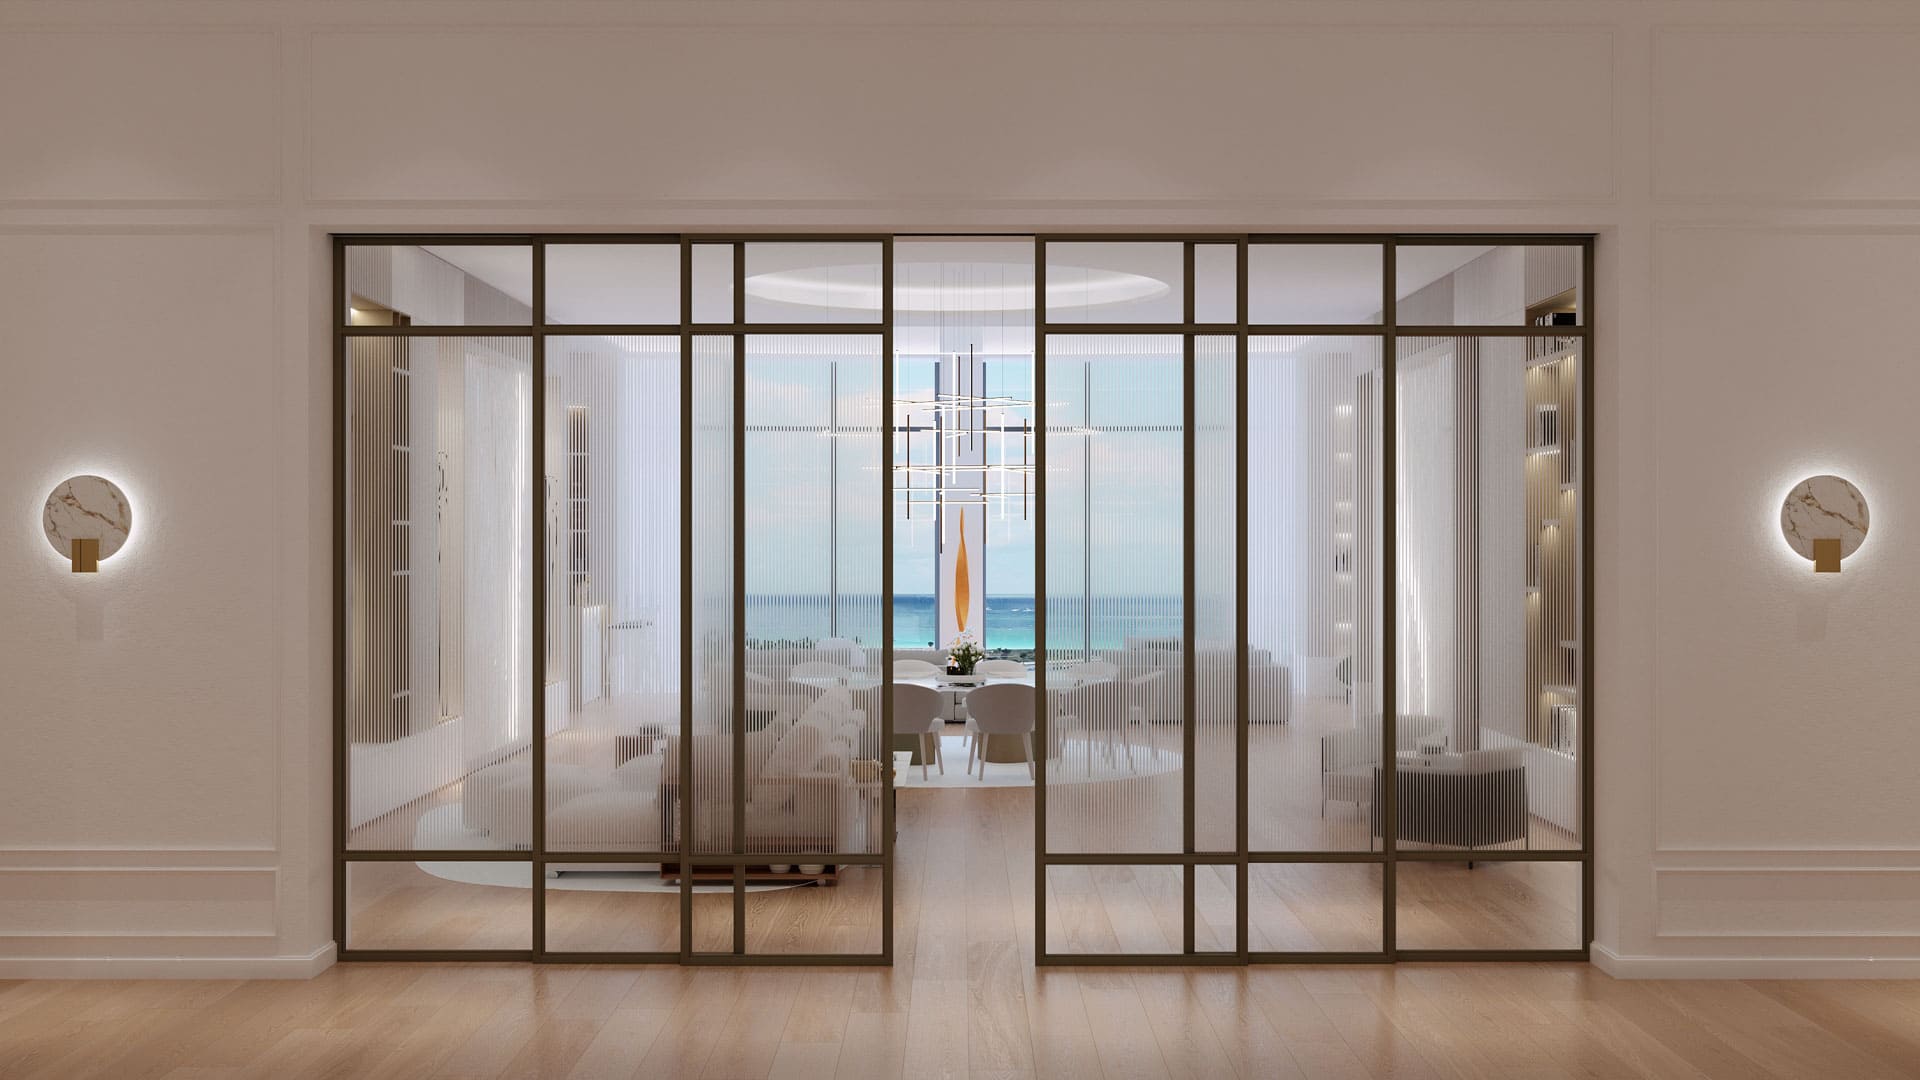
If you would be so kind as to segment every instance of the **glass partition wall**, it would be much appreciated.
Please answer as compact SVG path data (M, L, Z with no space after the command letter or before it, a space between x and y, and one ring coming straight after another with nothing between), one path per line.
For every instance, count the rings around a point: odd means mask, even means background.
M764 963L886 963L891 959L892 803L885 762L892 706L877 676L891 668L891 612L889 239L761 240L561 236L343 238L337 241L340 551L337 934L345 957Z
M936 662L959 635L1027 666L1033 704L1036 962L1065 964L1583 957L1591 934L1591 238L1535 236L724 237L718 236L347 237L337 241L337 928L344 958L473 958L704 963L890 963L893 949L893 654Z

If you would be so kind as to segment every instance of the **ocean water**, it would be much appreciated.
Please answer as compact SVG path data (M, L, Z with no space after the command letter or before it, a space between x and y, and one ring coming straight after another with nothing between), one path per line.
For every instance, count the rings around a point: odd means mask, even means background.
M1094 648L1119 648L1125 638L1177 636L1181 631L1181 603L1178 597L1094 597L1090 606L1075 598L1056 598L1049 607L1049 637L1063 646L1078 646L1084 633L1083 610L1092 612L1091 643ZM829 599L824 596L750 596L748 602L748 632L751 640L819 640L833 635L829 628L864 645L879 641L880 634L878 597L842 597L837 628L829 619ZM1032 596L988 596L984 599L985 647L990 650L1031 651L1035 646L1034 627L1035 601ZM940 647L947 643L936 641L936 600L932 595L896 594L894 601L894 643L896 647Z

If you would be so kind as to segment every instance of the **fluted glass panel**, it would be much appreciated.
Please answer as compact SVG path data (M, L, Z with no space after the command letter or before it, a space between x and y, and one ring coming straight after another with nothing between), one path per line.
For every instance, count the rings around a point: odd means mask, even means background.
M757 335L747 338L745 419L746 599L749 693L744 754L746 765L742 852L787 856L796 864L809 864L812 852L880 852L878 790L856 784L854 761L878 759L881 751L881 518L891 503L883 460L881 339L876 335Z
M533 709L535 491L532 464L530 343L525 339L441 338L350 338L345 342L346 400L346 702L348 847L359 850L527 848L531 842L529 746Z
M1403 338L1399 340L1398 690L1399 712L1398 831L1401 847L1578 848L1580 841L1579 720L1582 637L1580 548L1580 348L1577 339L1500 337Z
M882 245L876 242L791 242L753 241L745 245L745 311L747 321L755 323L878 323L882 317Z
M1041 659L1049 665L1047 850L1054 852L1179 852L1184 842L1182 691L1184 553L1183 341L1177 336L1052 336L1048 340L1046 407L1048 449L1046 638Z
M546 320L550 324L677 324L680 320L680 245L676 243L645 244L550 244L545 248Z
M735 319L734 271L733 266L735 251L733 244L717 243L692 244L691 259L691 298L692 320L697 323L733 323Z
M1517 861L1433 862L1402 860L1396 870L1396 936L1399 949L1578 949L1582 939L1582 863Z
M883 933L882 900L882 866L843 865L837 868L831 888L751 888L746 897L746 946L749 954L778 955L805 954L872 955L882 952Z
M1231 323L1238 320L1238 244L1202 243L1194 246L1194 304L1193 321L1197 323Z
M1238 948L1236 918L1238 907L1236 884L1238 867L1230 865L1197 865L1191 869L1194 877L1194 952L1233 952Z
M673 882L662 882L655 864L593 864L573 865L545 883L546 948L551 952L677 952L680 946L681 898Z
M1248 904L1249 950L1256 952L1378 952L1382 947L1382 870L1378 864L1285 864L1255 864L1250 867Z
M1380 324L1382 317L1384 262L1381 244L1330 244L1254 243L1248 249L1248 295L1249 321L1256 324L1353 325Z
M522 862L444 862L379 861L346 863L347 948L359 950L467 950L531 948L532 917L531 864Z
M692 577L693 693L690 744L685 750L672 741L662 770L677 780L686 758L691 758L692 845L696 853L729 852L732 847L733 812L732 745L735 722L736 649L734 540L735 443L734 338L702 335L693 341L692 516L695 542L687 557ZM763 691L748 680L746 710L767 707ZM662 788L662 797L681 798L677 783ZM677 822L681 807L667 804L662 811ZM677 849L678 826L670 834Z
M1585 322L1582 247L1571 245L1458 245L1440 246L1400 244L1396 249L1397 322L1402 326L1567 325Z
M1185 254L1182 242L1148 241L1144 242L1072 241L1046 244L1047 321L1054 324L1180 323L1185 321Z
M1369 846L1367 809L1374 799L1374 771L1382 762L1381 675L1383 669L1380 423L1383 382L1380 341L1372 337L1256 336L1249 340L1247 465L1248 471L1249 846L1254 851L1366 850Z
M348 311L341 313L346 325L481 326L515 326L531 324L532 247L446 244L434 246L352 245L345 250Z
M735 925L734 892L730 885L697 887L692 898L691 930L693 951L700 953L728 953L733 950Z
M1052 953L1067 955L1132 954L1178 954L1184 952L1184 867L1176 865L1054 865L1046 867L1046 949ZM1232 941L1231 919L1224 930L1227 941ZM1196 947L1200 946L1201 925L1196 925Z
M1237 600L1240 592L1237 569L1237 461L1235 426L1237 351L1235 337L1203 336L1194 341L1193 515L1194 641L1192 646L1194 703L1194 830L1197 851L1230 852L1238 849L1238 767L1236 645Z
M547 843L549 851L664 851L670 846L660 799L665 757L680 724L680 383L681 343L678 336L548 337L546 351L544 486L546 501L546 767Z

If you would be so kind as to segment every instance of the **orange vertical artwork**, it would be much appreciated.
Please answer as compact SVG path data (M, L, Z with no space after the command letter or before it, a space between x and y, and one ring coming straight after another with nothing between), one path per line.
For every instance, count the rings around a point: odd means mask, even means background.
M965 509L961 507L959 523L959 546L955 564L953 593L954 597L957 628L959 633L965 633L967 628L970 598L969 570L966 543L966 522Z

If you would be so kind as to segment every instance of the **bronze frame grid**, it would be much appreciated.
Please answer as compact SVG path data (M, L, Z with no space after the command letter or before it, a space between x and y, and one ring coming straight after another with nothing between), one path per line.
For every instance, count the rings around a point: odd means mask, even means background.
M744 380L746 338L751 334L880 336L883 401L892 401L893 239L914 234L553 234L343 234L334 236L334 673L334 930L341 960L502 961L764 965L891 965L894 948L895 831L891 752L884 761L882 854L815 855L828 863L882 867L882 952L869 954L750 954L745 951L744 868L770 859L742 850L744 722ZM1196 337L1234 337L1236 852L1200 852L1194 842L1193 612L1194 560L1183 559L1183 851L1179 853L1051 853L1046 848L1046 759L1037 759L1034 804L1035 946L1038 965L1101 966L1587 960L1595 930L1593 639L1595 236L1557 233L993 234L1034 238L1035 282L1035 386L1045 388L1048 335L1181 335L1183 371L1183 541L1190 554L1194 532L1193 390ZM532 739L534 846L530 852L353 850L347 848L346 605L346 341L353 337L526 337L532 342L534 454L544 456L545 338L550 335L679 336L681 343L681 535L683 560L692 549L692 349L696 337L732 338L733 446L734 852L699 856L701 864L734 866L733 949L724 953L693 950L691 874L681 877L681 948L676 952L552 952L545 950L544 865L548 862L675 862L692 851L691 743L682 737L681 852L550 852L545 849L544 737ZM1382 842L1378 851L1252 851L1249 842L1249 742L1247 394L1249 341L1253 336L1373 337L1381 341L1380 451L1381 641L1389 672L1397 668L1397 337L1561 337L1581 340L1578 572L1580 651L1580 844L1572 849L1398 849L1397 828L1397 680L1382 672ZM347 867L354 861L525 861L533 872L531 950L366 950L347 947ZM1398 862L1578 862L1581 867L1580 946L1572 949L1403 949L1396 944ZM345 249L358 245L529 245L535 271L529 325L348 327ZM1581 258L1578 323L1546 331L1526 325L1398 325L1396 253L1401 246L1466 245L1576 246ZM1062 954L1046 949L1047 867L1058 865L1177 865L1183 867L1184 951L1158 954ZM1248 948L1249 867L1288 863L1382 866L1382 947L1376 951L1253 951ZM1046 253L1049 242L1177 242L1183 244L1183 321L1176 323L1047 323ZM749 323L745 316L745 252L749 242L880 243L883 317L874 323ZM680 322L653 324L549 324L544 321L544 254L548 244L678 244L681 254ZM1254 246L1363 244L1381 247L1382 320L1376 324L1253 323L1249 318L1248 261ZM1202 952L1194 950L1196 867L1236 867L1236 949ZM1204 244L1236 246L1235 321L1195 322L1194 247ZM693 249L707 244L731 247L733 321L696 323L692 316ZM1046 745L1046 528L1035 530L1036 740ZM883 596L893 594L893 523L890 469L882 469ZM1035 519L1046 521L1048 437L1044 415L1035 418ZM682 570L682 686L691 686L692 575ZM892 665L892 604L882 603L882 669ZM544 506L535 504L535 566L545 562ZM890 752L893 727L891 695L882 695L882 739ZM535 642L545 613L545 583L535 574ZM533 694L534 731L546 733L544 694ZM892 463L895 423L883 423L883 459ZM536 687L545 684L545 650L535 649ZM682 735L691 730L691 694L682 695Z

